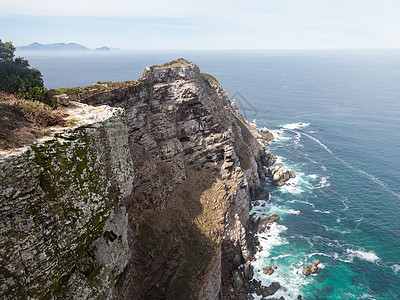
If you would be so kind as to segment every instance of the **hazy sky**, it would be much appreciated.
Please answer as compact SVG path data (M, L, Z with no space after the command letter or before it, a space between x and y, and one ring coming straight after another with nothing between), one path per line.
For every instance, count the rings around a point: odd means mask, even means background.
M42 43L65 42L76 42L92 48L99 47L104 45L128 49L297 49L346 48L400 48L400 0L228 0L203 0L199 1L183 0L114 0L110 1L92 0L0 0L0 39L13 41L15 45L25 45L35 41Z

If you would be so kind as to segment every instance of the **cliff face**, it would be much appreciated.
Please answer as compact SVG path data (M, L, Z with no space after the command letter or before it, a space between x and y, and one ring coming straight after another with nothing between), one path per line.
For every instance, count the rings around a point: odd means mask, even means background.
M80 105L74 110L80 113L79 122L86 124L73 130L66 130L54 137L31 146L0 160L0 225L1 229L0 252L1 284L0 299L12 299L67 298L80 294L85 298L113 297L115 278L119 276L128 262L130 252L127 241L127 216L125 208L121 204L121 200L131 192L134 178L131 158L129 152L125 115L122 109L103 107L92 112L87 106Z
M250 200L268 196L261 187L259 179L265 176L263 165L268 165L269 156L254 135L254 130L233 110L225 92L214 77L201 73L196 65L182 59L162 66L147 67L141 79L113 89L92 89L91 93L80 96L82 101L92 105L106 104L114 108L102 107L109 113L107 117L76 128L46 142L37 144L19 154L1 160L1 220L2 224L1 249L2 280L8 284L1 286L1 295L29 295L37 298L46 293L58 297L83 293L93 298L148 299L201 299L234 298L232 286L232 272L251 255L246 239Z

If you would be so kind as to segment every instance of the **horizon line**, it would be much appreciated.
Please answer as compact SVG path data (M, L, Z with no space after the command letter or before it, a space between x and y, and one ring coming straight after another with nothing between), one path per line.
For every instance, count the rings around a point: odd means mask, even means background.
M111 51L122 51L126 50L133 51L146 51L150 50L165 51L180 51L184 50L193 51L265 51L298 50L400 50L400 48L203 48L198 49L192 48L122 48L107 46L105 46L111 49L103 52ZM15 46L17 51L21 51L44 52L86 52L92 50L96 50L99 48L104 46L96 47L90 48L85 46L88 50L82 49L63 49L59 50L33 49L23 50L17 48L23 46Z

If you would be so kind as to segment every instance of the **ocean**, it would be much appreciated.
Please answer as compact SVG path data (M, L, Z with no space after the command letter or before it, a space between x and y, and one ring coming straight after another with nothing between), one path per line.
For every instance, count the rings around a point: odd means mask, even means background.
M202 70L215 76L227 91L231 99L235 98L248 120L257 119L257 127L266 127L273 131L277 139L268 148L286 166L296 171L297 176L289 181L291 185L277 188L264 182L271 195L270 201L259 201L266 206L254 206L252 213L265 214L278 213L282 218L260 239L263 250L256 255L255 277L267 284L277 280L283 287L274 297L282 295L287 299L296 299L299 294L305 299L400 299L400 50L320 50L222 51L153 51L72 52L65 53L16 52L29 60L31 66L38 67L44 76L46 88L56 88L88 85L100 81L119 81L139 78L145 66L163 63L181 57L196 62ZM308 277L302 276L302 268L318 259L322 262L319 273ZM261 268L274 265L278 267L272 275L264 275Z

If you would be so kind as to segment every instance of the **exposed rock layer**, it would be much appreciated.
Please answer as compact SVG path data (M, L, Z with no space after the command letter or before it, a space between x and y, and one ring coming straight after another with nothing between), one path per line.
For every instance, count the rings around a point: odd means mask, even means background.
M260 178L265 178L265 167L270 167L276 159L263 149L270 135L257 133L231 106L225 91L211 75L201 74L196 65L183 59L161 66L147 67L141 79L111 90L94 92L80 99L91 105L105 104L114 107L86 108L96 112L90 122L76 114L79 126L71 131L63 132L48 141L39 143L16 155L1 160L1 252L2 284L0 294L5 299L52 297L62 299L79 295L83 298L158 299L215 299L221 296L234 300L238 281L234 279L238 267L252 256L246 237L251 199L264 199L269 196L260 184ZM248 278L252 272L248 268L242 271Z

